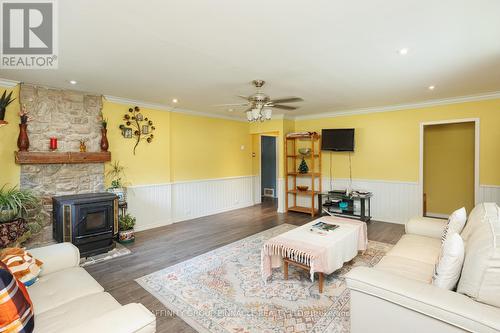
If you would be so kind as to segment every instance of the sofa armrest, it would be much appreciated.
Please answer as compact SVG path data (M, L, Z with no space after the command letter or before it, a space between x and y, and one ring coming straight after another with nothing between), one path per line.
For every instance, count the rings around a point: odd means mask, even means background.
M156 317L141 304L137 303L131 303L104 314L98 317L90 319L84 323L78 326L69 329L64 332L73 333L104 332L109 333L154 333L156 330Z
M500 331L500 308L493 307L476 301L464 295L421 282L394 275L390 273L367 267L356 267L346 275L346 281L349 289L379 298L400 306L436 319L465 330L477 332L495 332Z
M405 232L408 234L412 234L434 238L441 238L442 235L447 222L447 220L434 218L424 217L414 217L409 220L405 225Z
M78 248L72 244L67 242L65 243L60 243L28 250L35 258L41 260L43 263L42 270L40 276L48 275L48 274L68 268L79 266L80 258L80 254Z

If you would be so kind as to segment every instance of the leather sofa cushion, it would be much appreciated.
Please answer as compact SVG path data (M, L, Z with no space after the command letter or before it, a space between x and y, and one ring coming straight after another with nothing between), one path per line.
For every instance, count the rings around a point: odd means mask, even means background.
M395 256L400 257L433 265L437 263L441 250L441 239L422 236L411 234L405 234L391 250L386 254L389 256Z
M71 328L87 322L93 318L100 316L108 312L121 307L121 306L109 293L97 293L82 297L81 297L39 314L36 317L35 333L55 333L62 332Z
M390 273L396 275L410 279L427 283L431 283L435 265L402 257L390 255L385 255L381 260L375 267L375 269L385 271Z
M39 281L28 288L28 292L33 303L35 315L39 314L52 309L76 299L95 293L103 292L104 290L82 267L73 267L62 270L40 277Z
M484 203L475 207L464 231L466 240L465 247L465 258L462 272L457 289L458 292L469 296L477 301L498 307L500 307L500 208L494 203Z

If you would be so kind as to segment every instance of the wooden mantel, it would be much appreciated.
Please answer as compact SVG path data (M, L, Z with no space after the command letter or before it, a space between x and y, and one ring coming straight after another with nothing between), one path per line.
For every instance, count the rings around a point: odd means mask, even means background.
M21 152L15 152L15 162L18 164L67 164L90 163L102 163L111 161L111 152L37 152L27 152L23 151Z

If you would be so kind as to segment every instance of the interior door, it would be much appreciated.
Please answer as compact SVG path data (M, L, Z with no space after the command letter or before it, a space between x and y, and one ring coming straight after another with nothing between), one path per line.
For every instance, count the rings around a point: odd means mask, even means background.
M267 189L273 189L273 193L272 197L276 197L277 193L276 184L277 179L276 170L277 157L276 154L276 137L268 136L262 136L261 139L261 191L262 191L261 195L266 196L271 196L264 191Z

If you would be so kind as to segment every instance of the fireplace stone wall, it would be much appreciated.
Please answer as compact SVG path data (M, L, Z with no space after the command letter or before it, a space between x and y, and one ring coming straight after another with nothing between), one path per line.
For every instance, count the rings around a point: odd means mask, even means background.
M79 151L79 139L87 139L87 152L99 151L100 133L100 115L102 107L102 97L73 91L61 90L22 84L20 91L20 102L25 105L31 117L28 126L28 134L30 142L29 151L48 151L50 137L56 137L58 141L58 151ZM104 163L91 163L87 164L30 164L21 166L20 188L30 189L42 197L43 209L37 218L42 221L42 230L30 239L26 245L32 247L52 242L52 196L61 195L100 192L104 191Z

